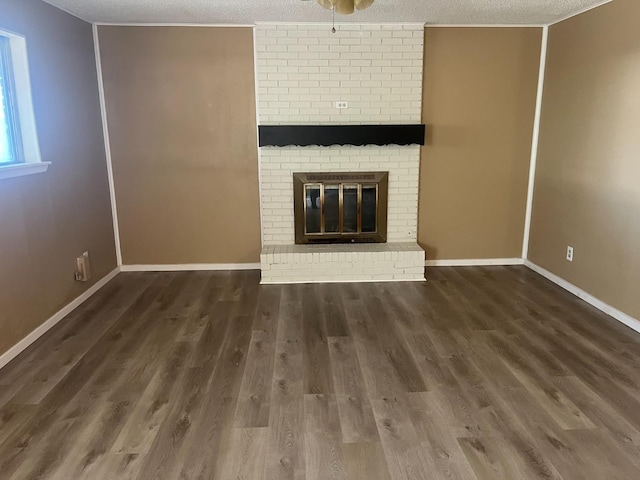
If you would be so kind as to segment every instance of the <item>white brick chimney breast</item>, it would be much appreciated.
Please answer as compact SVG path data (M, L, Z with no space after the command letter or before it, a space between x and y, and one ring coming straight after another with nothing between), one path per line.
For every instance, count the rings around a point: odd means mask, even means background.
M334 282L355 281L424 281L424 252L417 244L417 220L420 146L382 146L365 146L297 147L260 147L260 172L263 251L261 257L262 283ZM335 35L329 25L300 25L260 24L255 29L258 107L258 124L265 125L421 124L424 26L420 24L356 25L339 25ZM294 245L293 173L314 172L353 172L389 171L389 188L387 244ZM337 108L336 102L348 102L348 108Z

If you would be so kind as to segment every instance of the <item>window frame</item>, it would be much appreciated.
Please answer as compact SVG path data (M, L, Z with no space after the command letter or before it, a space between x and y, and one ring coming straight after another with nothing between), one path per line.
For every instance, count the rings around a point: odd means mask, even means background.
M4 35L0 35L0 78L5 78L2 82L4 102L4 114L8 128L8 137L12 161L0 163L0 166L16 165L24 162L24 155L19 120L19 113L16 101L15 77L13 71L13 66L10 39Z
M8 118L10 130L10 142L13 152L13 162L0 164L0 180L21 176L46 172L51 162L43 162L41 157L32 98L26 40L24 36L0 28L0 35L3 39L0 46L4 51L3 59L8 60L6 65L1 66L7 76L5 83L7 97L6 101Z

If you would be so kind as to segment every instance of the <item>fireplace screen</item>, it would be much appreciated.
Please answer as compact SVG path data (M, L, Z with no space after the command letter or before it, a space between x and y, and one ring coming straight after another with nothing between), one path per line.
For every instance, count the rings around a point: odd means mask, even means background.
M294 174L294 199L296 244L320 243L386 242L388 181L388 172L376 172L372 173L312 173Z

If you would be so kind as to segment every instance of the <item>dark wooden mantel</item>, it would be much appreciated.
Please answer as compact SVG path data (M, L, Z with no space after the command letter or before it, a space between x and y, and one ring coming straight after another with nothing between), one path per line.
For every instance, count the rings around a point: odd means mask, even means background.
M388 145L425 145L425 124L411 124L409 125L263 125L259 126L259 147L272 146L282 147L287 146L311 146L352 145L356 146L373 145L383 146Z

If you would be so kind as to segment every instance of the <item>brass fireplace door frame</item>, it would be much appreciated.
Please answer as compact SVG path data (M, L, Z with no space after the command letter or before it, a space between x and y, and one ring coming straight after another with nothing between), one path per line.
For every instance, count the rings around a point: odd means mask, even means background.
M388 172L344 172L328 173L293 173L294 193L295 244L342 243L386 243L387 239L388 184ZM356 233L331 233L305 234L305 212L306 206L305 185L320 185L328 185L357 185L377 184L378 195L377 200L376 232ZM358 197L358 225L361 225L361 217L362 211L361 196ZM342 212L343 206L341 202L340 211Z

